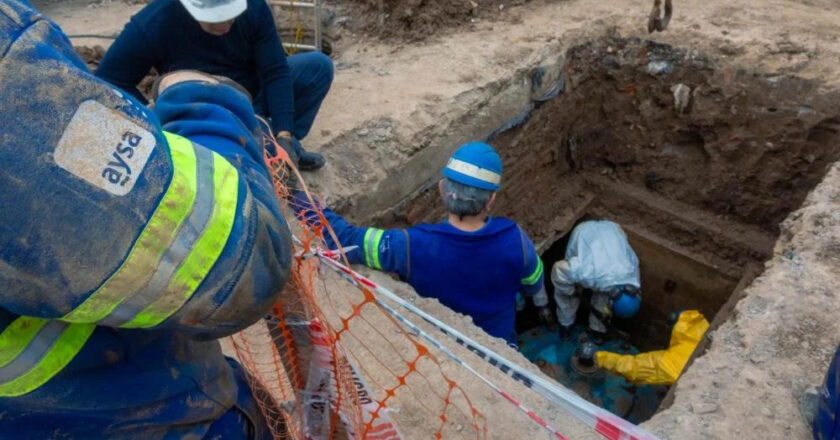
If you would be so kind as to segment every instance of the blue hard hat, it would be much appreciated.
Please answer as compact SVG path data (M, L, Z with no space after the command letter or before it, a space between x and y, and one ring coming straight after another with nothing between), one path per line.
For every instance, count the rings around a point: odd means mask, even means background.
M443 172L444 177L462 184L482 189L496 191L500 188L502 173L502 161L498 154L492 146L481 142L470 142L459 147L450 158Z
M641 296L637 293L625 291L614 301L612 307L614 315L621 318L630 318L636 315L640 309L641 301Z

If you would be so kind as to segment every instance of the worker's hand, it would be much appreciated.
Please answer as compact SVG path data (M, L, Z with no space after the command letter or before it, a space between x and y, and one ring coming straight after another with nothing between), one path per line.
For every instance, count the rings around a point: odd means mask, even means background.
M540 323L550 328L556 324L556 320L555 320L552 312L550 307L546 305L547 306L537 307L537 312Z
M316 210L322 210L326 208L326 204L314 196L311 201L307 193L301 190L299 190L294 192L288 201L289 206L292 210L297 218L304 221L311 226L320 226L320 218Z
M298 149L300 148L299 143L288 131L282 131L276 135L277 143L285 150L289 157L296 166L298 165Z

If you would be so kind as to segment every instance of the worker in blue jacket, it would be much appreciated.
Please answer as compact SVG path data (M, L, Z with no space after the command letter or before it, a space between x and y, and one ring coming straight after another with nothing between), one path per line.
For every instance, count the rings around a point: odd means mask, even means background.
M322 102L327 94L333 79L332 60L321 52L313 52L286 57L276 29L272 12L265 0L155 0L134 15L98 65L96 75L117 86L144 103L145 99L136 87L152 67L160 74L186 69L197 70L229 78L244 86L255 99L254 104L257 113L270 118L273 132L285 149L296 153L299 170L316 170L326 163L320 154L303 150L298 142L308 134Z
M166 81L153 113L134 99L91 75L61 30L23 0L3 0L0 16L0 196L0 358L0 439L265 439L270 437L240 366L224 357L216 339L243 329L265 315L287 279L290 262L290 237L258 145L252 135L258 127L250 101L240 91L209 78Z
M813 436L814 440L836 440L840 439L840 400L840 346L836 352L827 372L823 386L820 390L819 401L813 425Z
M382 229L354 226L327 207L323 209L324 216L334 230L341 246L359 246L346 254L351 263L362 263L372 268L394 273L414 287L420 295L437 298L442 303L455 311L472 317L475 323L489 334L515 344L514 326L516 293L532 296L544 289L543 265L526 233L514 221L501 217L493 217L489 214L501 182L502 162L495 150L485 143L473 142L460 147L449 160L443 171L443 177L438 188L448 215L446 220L436 224L422 224L406 229ZM315 225L319 220L302 194L296 194L294 210ZM338 246L327 235L328 246ZM548 311L546 302L541 309Z

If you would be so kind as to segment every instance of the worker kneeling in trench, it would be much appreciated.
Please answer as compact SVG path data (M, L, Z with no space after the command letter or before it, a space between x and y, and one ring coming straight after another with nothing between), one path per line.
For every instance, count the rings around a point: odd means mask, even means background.
M565 254L565 258L555 263L551 273L551 280L554 287L554 298L557 304L557 318L559 322L560 335L563 340L568 337L575 322L580 304L583 289L591 291L589 329L596 343L603 341L613 316L630 319L638 313L641 303L639 262L624 233L615 222L598 220L584 222L575 227L571 235ZM547 298L543 299L538 296L534 298L537 305L547 303Z
M342 246L358 246L346 253L350 263L362 263L372 268L394 273L414 287L420 295L437 298L440 302L457 312L471 316L476 324L492 336L503 338L511 345L515 345L515 306L517 291L529 296L541 292L544 298L543 265L526 233L513 220L489 215L501 182L503 162L492 147L483 143L473 142L460 147L448 161L438 187L448 214L445 221L435 224L423 224L405 229L381 229L354 226L327 207L323 207L323 213ZM292 205L297 214L317 227L318 216L312 209L305 194L298 192ZM325 234L328 246L336 246L329 234Z
M603 343L608 333L613 317L632 318L637 314L641 306L639 261L620 226L611 221L596 220L583 222L574 228L567 246L564 259L555 263L551 273L561 341L567 339L572 333L583 291L591 291L590 310L588 328L595 346L587 341L580 345L575 360L594 368L594 364L606 370L620 375L634 384L669 385L675 383L691 355L710 325L699 311L687 311L676 315L670 344L667 349L632 355L615 353L600 350L597 346ZM542 292L533 298L536 305L549 302Z

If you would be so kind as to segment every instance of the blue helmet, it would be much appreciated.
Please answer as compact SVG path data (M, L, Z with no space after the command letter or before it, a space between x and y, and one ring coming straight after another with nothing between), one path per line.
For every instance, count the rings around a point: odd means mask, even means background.
M502 173L502 160L492 146L481 142L470 142L459 147L450 158L443 172L443 176L451 180L465 185L487 190L496 191L500 188Z
M613 301L612 310L614 315L621 318L630 318L636 315L640 309L641 301L641 296L636 288L629 288L627 289L622 289L620 295Z

